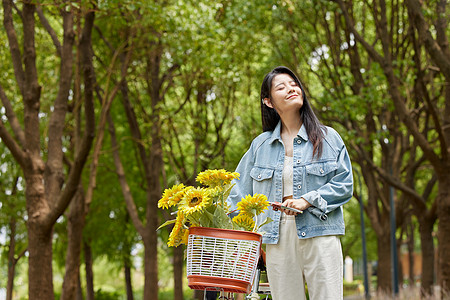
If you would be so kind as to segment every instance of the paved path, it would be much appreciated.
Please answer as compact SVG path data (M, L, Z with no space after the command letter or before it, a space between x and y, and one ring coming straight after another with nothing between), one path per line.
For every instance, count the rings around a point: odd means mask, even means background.
M363 300L365 299L364 295L355 294L357 295L352 295L346 296L345 295L344 300Z

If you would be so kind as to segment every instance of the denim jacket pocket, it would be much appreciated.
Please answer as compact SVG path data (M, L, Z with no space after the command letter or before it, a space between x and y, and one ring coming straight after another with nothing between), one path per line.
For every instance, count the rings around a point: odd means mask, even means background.
M253 192L256 193L263 194L269 197L270 192L272 183L272 178L275 170L271 169L258 167L253 167L250 172L250 175L253 180Z
M272 169L263 168L259 167L253 167L250 173L250 175L253 179L257 181L261 181L266 179L270 179L274 176L273 175L274 170Z
M334 161L327 161L321 162L311 164L306 166L307 182L309 189L317 189L329 181L334 175L334 171L336 171L338 167L337 163Z

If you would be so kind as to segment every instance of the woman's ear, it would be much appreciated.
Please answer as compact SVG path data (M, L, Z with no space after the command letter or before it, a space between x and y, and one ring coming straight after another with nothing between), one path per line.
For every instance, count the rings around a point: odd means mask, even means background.
M273 108L273 106L271 102L270 98L264 98L263 101L265 105L271 108Z

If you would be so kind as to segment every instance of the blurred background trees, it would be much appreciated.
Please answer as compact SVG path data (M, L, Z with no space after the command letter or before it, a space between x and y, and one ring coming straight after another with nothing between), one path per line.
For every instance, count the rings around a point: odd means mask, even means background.
M391 293L390 222L390 188L395 187L397 252L422 255L421 288L423 294L432 294L435 285L450 287L450 219L450 105L448 29L449 8L446 1L296 1L190 1L18 1L3 0L2 8L0 100L0 183L1 275L0 289L7 299L102 299L108 295L116 299L181 299L188 297L183 270L183 248L166 248L167 230L155 230L168 216L156 208L162 189L177 183L194 184L196 173L208 168L234 169L253 138L261 132L259 88L264 75L276 65L286 65L299 75L322 122L337 129L347 144L355 171L355 199L345 206L347 233L342 239L344 254L361 260L359 201L364 201L369 259L378 262L376 289ZM413 274L400 273L400 280L415 285ZM359 173L364 186L356 188Z

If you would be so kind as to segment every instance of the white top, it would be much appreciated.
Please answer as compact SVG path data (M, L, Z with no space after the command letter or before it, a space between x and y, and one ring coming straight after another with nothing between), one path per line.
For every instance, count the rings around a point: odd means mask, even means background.
M291 156L285 156L284 165L282 174L283 190L283 197L289 196L293 196L293 157Z

